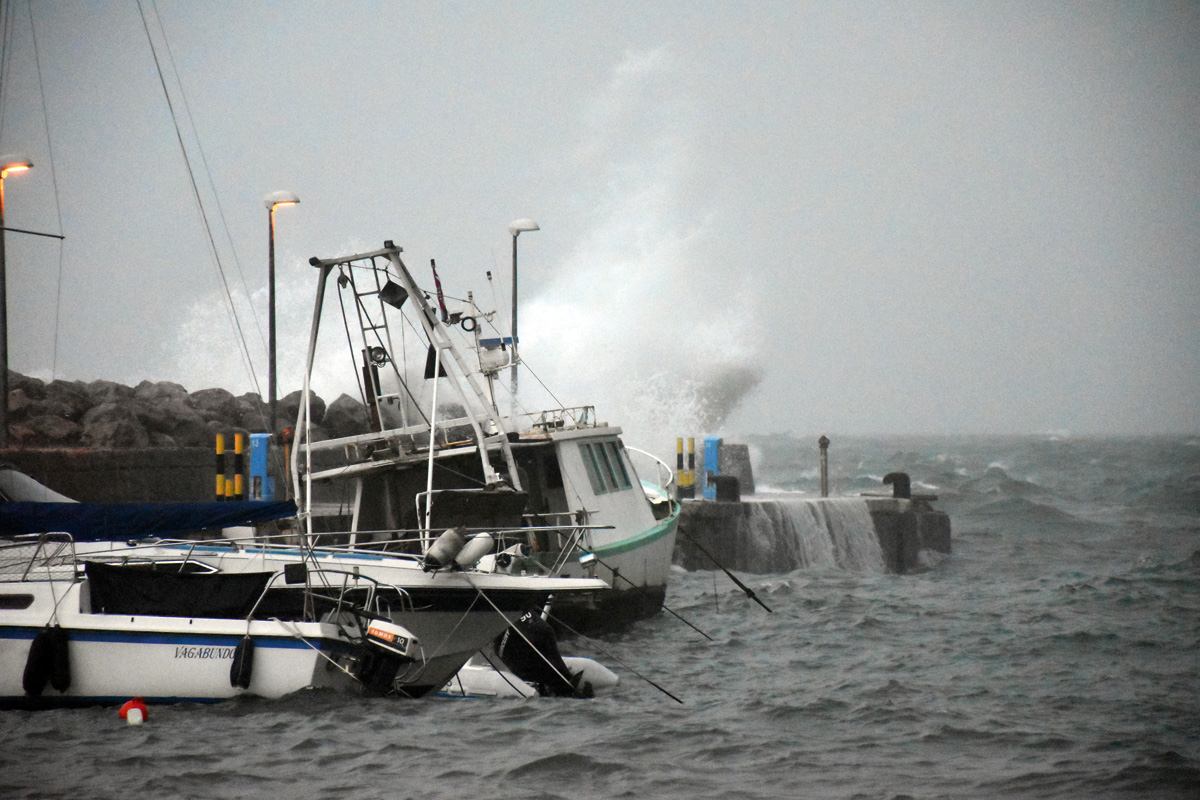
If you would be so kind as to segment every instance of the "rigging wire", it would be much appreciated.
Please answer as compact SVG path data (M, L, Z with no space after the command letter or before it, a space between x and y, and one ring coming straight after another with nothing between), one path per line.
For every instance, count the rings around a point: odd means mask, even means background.
M600 642L579 632L551 613L550 618L553 622L577 637L585 640L599 651L603 657L613 660L642 680L668 697L680 704L684 704L684 701L654 681L634 669L611 652L600 646Z
M48 115L47 104L42 73L35 20L31 0L27 4L32 37L33 48L43 120L47 142L47 154L49 162L59 234L64 230L51 127ZM55 305L53 323L54 334L53 338L51 376L57 378L57 362L58 358L64 264L65 244L61 238L58 243L58 266L56 278Z
M10 0L3 0L0 4L0 24L3 28L3 36L2 45L3 55L0 59L0 142L3 138L3 128L7 106L9 79L11 67L13 44L13 15Z
M169 93L157 51L151 35L142 0L137 0L138 8L170 115L172 119L181 153L187 170L189 179L217 270L218 276L228 304L227 310L236 330L240 349L239 354L255 388L261 397L261 389L256 376L243 329L237 314L233 296L208 218L193 168L185 146L179 120Z
M156 0L151 0L151 6L160 31L170 66L180 93L180 97L189 127L192 131L203 168L215 202L218 217L240 278L243 291L246 297L262 347L267 348L263 335L261 321L258 317L257 310L251 301L251 295L242 265L233 242L213 176L187 99L185 89L174 59L172 50L157 8Z
M346 310L344 292L338 291L338 298L345 332L349 355L351 363L355 363L354 348L350 332L348 317ZM356 370L355 377L359 392L365 408L369 408L364 385L360 372ZM343 275L352 281L351 277L346 274L345 266L343 264L339 269L339 282ZM368 422L370 414L368 410Z

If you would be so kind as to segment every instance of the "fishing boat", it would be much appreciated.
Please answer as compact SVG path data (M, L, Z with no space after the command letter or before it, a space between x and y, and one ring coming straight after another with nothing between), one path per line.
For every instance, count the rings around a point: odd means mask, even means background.
M125 564L80 559L69 534L44 534L31 541L12 541L0 546L0 708L41 708L118 703L136 696L152 703L211 702L246 694L274 699L307 688L330 688L381 693L390 691L398 670L419 660L422 646L414 635L386 618L387 609L375 582L358 575L326 571L318 576L305 569L231 575L163 561ZM309 594L309 612L292 618L268 615L262 603L274 587L300 581L319 582L331 591Z
M665 596L680 509L667 490L674 477L665 463L624 445L619 427L598 420L594 407L562 407L522 413L513 398L508 415L500 412L500 373L521 366L513 340L494 328L494 312L482 312L470 294L451 311L432 262L435 290L422 290L401 257L402 249L389 241L379 250L310 261L318 273L302 398L291 457L291 476L305 532L311 539L337 543L357 554L381 550L424 556L449 529L463 536L480 572L600 579L612 589L600 595L558 595L554 617L577 631L616 627L659 612ZM349 343L352 368L368 412L369 433L325 439L313 435L312 380L329 284L336 288L345 328L335 338ZM634 466L634 454L649 460L652 471L644 479Z

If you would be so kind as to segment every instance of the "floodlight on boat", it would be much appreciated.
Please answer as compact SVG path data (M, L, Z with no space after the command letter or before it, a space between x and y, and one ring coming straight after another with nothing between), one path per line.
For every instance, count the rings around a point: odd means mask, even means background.
M14 155L7 155L0 158L0 179L6 178L9 175L24 172L30 170L33 166L33 162L24 156Z
M408 293L403 287L389 279L379 293L379 299L383 302L399 310L408 297Z
M299 197L293 193L285 191L276 191L269 194L264 197L264 206L269 210L273 210L280 206L296 205L300 203Z
M528 218L522 218L513 221L509 224L508 229L513 236L517 236L520 232L536 231L540 230L538 223L532 219Z

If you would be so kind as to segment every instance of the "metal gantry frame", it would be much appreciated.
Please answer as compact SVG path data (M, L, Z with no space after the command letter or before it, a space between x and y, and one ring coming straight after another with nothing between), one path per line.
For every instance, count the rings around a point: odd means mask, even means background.
M449 328L432 307L401 258L401 249L388 240L382 249L331 259L311 258L310 262L319 272L303 386L303 399L296 428L298 437L303 437L303 447L295 446L292 452L292 476L296 497L303 497L302 513L306 521L306 532L312 536L312 499L311 382L327 281L333 270L346 267L352 270L364 262L374 273L375 288L360 292L354 288L362 336L374 335L381 346L387 348L389 359L393 353L385 305L380 296L385 284L381 276L393 279L406 291L416 311L415 315L435 354L435 370L445 367L446 376L468 414L467 419L473 433L485 483L498 483L500 478L489 458L490 449L499 449L504 459L511 485L518 491L522 489L505 422L492 405L452 338ZM362 311L362 298L374 295L379 302L379 321L374 320ZM431 464L436 455L436 414L427 420ZM381 430L374 439L398 435L410 428ZM388 266L382 270L375 264L377 259L386 259ZM432 470L426 488L432 490ZM302 448L304 452L303 470L300 461ZM404 377L396 375L404 384ZM332 446L346 443L337 441Z

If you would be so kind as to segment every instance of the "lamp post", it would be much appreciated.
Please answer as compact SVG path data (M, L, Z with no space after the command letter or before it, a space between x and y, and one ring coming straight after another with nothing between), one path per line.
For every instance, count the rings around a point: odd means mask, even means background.
M521 232L541 230L537 222L529 218L522 218L512 221L508 227L512 237L512 306L511 321L512 355L510 376L511 390L513 402L515 408L518 381L517 368L518 334L518 252L517 240Z
M4 181L9 175L28 171L33 165L29 159L21 156L10 155L0 158L0 447L8 447L8 417L7 413L8 393L8 354L7 315L4 210Z
M268 340L269 426L269 431L272 436L276 433L277 414L276 330L276 292L275 269L275 212L278 207L299 204L300 200L295 194L284 191L276 191L264 197L264 204L268 211L269 225L268 304Z

